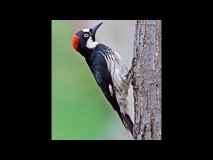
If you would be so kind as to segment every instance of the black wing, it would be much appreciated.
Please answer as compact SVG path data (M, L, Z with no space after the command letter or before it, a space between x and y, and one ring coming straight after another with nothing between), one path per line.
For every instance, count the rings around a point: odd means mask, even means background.
M133 135L133 124L128 114L123 114L120 112L120 108L116 99L113 85L111 76L108 70L107 64L105 59L104 56L100 53L96 53L92 62L93 63L88 63L91 70L96 80L96 81L107 99L114 109L118 114L124 125L127 130L129 130ZM113 94L111 94L109 89L109 85L113 86L112 87Z
M115 95L113 87L112 79L110 74L108 70L106 61L104 57L101 53L97 53L94 58L93 61L93 62L90 67L93 74L96 80L96 81L107 99L112 106L113 106L114 110L119 111L120 113L120 109L117 101ZM109 86L110 84L112 87L113 93L113 97L110 93Z

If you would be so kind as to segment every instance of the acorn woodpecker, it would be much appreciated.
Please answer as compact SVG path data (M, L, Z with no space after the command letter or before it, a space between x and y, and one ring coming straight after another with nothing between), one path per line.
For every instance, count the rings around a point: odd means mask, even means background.
M106 98L118 114L122 122L127 130L133 134L133 123L130 117L127 112L127 107L128 103L126 98L128 94L129 84L130 83L127 79L128 70L122 59L120 55L107 46L96 41L95 37L97 29L101 26L103 22L101 22L94 27L89 29L83 29L77 32L72 38L72 44L73 48L83 56L84 56L87 63L98 85L101 89Z

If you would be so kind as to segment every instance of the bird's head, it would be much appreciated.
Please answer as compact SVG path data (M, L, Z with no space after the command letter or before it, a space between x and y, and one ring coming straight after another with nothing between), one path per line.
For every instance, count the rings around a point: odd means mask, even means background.
M82 53L84 52L92 49L95 48L98 43L98 42L95 41L95 36L97 29L101 26L103 22L102 22L98 24L94 27L89 29L83 29L77 32L72 38L72 45L74 49L78 52Z

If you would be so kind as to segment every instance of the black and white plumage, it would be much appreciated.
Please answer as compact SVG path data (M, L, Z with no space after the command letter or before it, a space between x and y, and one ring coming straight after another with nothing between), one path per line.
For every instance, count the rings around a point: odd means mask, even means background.
M94 76L97 83L101 89L107 99L114 109L118 114L126 129L133 133L133 124L129 115L128 114L127 107L128 103L126 98L128 94L129 85L129 81L127 79L128 70L122 59L120 55L107 46L96 41L95 40L95 35L96 31L102 23L101 23L90 29L84 29L76 33L73 37L72 42L73 48L84 56L87 63Z

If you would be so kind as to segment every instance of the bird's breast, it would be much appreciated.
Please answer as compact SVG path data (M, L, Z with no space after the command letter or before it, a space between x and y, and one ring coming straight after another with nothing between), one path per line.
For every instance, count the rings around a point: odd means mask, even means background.
M119 91L125 90L129 88L129 85L126 79L126 75L128 74L128 71L126 66L121 58L117 53L113 52L111 52L111 54L104 55L105 57L108 69L112 78L112 81L115 88Z

